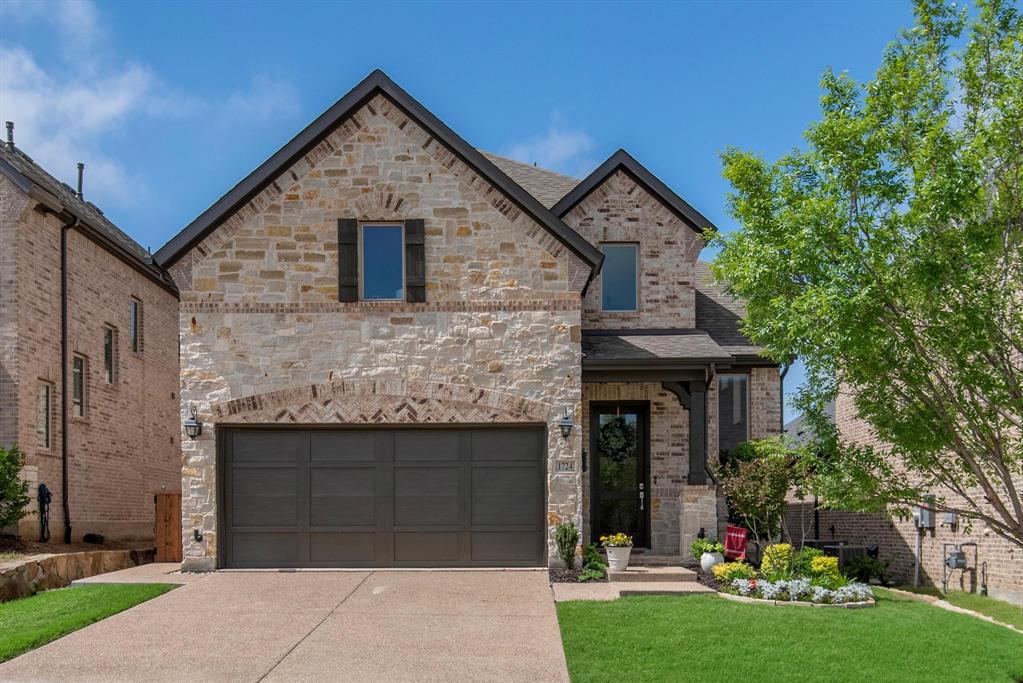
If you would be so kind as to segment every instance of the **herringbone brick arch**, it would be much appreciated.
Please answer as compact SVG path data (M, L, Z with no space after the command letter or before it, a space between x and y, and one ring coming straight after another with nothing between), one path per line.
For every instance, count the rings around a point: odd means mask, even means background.
M546 422L557 415L557 411L550 405L509 394L455 384L399 380L342 380L333 382L271 392L214 404L211 408L216 423L341 424L413 424L519 422Z

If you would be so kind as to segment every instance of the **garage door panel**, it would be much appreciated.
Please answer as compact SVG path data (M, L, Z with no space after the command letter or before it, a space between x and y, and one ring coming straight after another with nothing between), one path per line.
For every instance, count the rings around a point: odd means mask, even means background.
M461 452L467 447L467 434L463 431L432 429L426 430L410 429L395 431L395 450L394 457L396 461L459 461Z
M298 471L294 468L253 468L235 467L233 474L233 482L231 502L232 518L234 526L246 527L259 526L294 526L298 524Z
M376 553L376 533L372 531L362 532L311 533L309 542L310 554L310 561L315 564L341 566L353 564L371 565L375 563Z
M394 561L400 563L419 563L423 564L444 563L459 563L459 532L394 532Z
M492 429L494 430L475 430L471 432L472 444L472 461L493 461L498 460L536 462L538 452L543 453L542 432L535 430L526 431L522 430Z
M233 461L237 463L258 462L298 462L303 456L306 446L302 439L297 438L294 432L266 430L268 431L240 431L233 434Z
M299 555L300 538L298 534L287 532L276 533L270 532L259 532L257 533L234 533L231 543L231 557L233 565L239 567L269 567L298 566L300 560Z
M534 530L513 532L506 531L500 532L472 532L471 537L471 555L472 561L486 563L515 562L528 562L536 559L539 547L538 535Z
M223 556L229 567L329 567L542 565L545 555L544 438L542 430L443 427L428 429L290 429L226 430L224 443Z
M387 434L379 431L361 430L333 431L320 430L311 432L310 453L310 461L315 463L319 462L358 461L372 463L377 459L381 438Z
M536 526L541 499L538 495L518 496L473 496L471 506L471 522L473 526Z

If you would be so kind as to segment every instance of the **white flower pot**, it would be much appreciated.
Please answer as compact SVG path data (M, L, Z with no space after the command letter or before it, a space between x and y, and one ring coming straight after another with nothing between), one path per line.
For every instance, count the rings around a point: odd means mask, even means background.
M629 562L632 547L606 547L609 569L611 571L623 571L627 569Z
M711 569L716 565L725 561L721 553L715 552L713 553L703 553L700 558L700 566L704 573L710 573Z

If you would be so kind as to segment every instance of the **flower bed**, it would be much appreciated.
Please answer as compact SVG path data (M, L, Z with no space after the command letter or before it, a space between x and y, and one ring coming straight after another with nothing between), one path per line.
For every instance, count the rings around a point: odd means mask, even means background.
M759 570L743 562L735 562L716 565L713 569L714 576L719 585L718 590L723 596L751 602L768 602L774 604L797 604L823 606L865 607L874 605L873 593L868 585L850 580L839 571L836 558L824 556L820 551L812 549L794 552L789 544L777 544L767 547Z

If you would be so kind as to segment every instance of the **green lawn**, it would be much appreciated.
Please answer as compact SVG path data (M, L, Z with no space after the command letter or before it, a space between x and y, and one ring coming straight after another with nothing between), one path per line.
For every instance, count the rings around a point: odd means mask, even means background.
M24 652L61 637L76 630L160 595L176 587L171 584L99 584L95 585L47 591L30 597L0 604L0 662L10 659Z
M982 595L958 591L954 591L943 596L946 601L956 606L978 612L1001 622L1023 629L1023 607Z
M735 680L778 681L957 681L1010 682L1023 680L1023 637L1007 629L906 598L879 592L877 608L848 610L750 605L727 601L714 595L629 597L610 602L559 602L557 608L569 669L574 681L698 681Z

